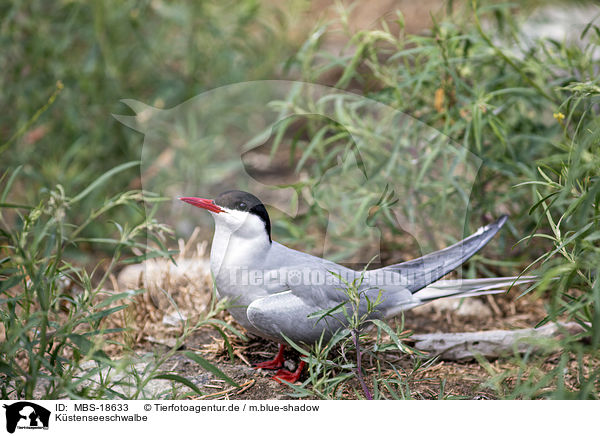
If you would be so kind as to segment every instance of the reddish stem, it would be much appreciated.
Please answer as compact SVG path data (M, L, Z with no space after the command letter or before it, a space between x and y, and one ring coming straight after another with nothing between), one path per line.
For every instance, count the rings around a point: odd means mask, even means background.
M356 374L359 381L367 399L368 400L372 400L373 398L368 389L364 380L362 372L361 359L361 354L359 342L358 337L356 330L352 330L352 335L354 342L356 350L357 356L357 365Z

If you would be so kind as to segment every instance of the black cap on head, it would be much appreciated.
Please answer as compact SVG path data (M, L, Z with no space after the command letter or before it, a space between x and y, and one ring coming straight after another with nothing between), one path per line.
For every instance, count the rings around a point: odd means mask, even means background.
M263 220L270 242L271 240L271 225L269 216L265 207L257 197L247 192L236 190L229 190L218 195L214 200L215 204L224 208L235 210L244 211L254 214Z

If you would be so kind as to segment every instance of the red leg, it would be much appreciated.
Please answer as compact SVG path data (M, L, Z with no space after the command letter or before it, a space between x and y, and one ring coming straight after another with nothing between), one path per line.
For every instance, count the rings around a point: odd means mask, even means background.
M284 369L280 369L275 375L273 379L279 382L286 381L290 383L294 383L298 381L306 363L301 360L298 365L297 369L293 373L289 371Z
M255 368L272 369L278 369L282 367L284 363L284 355L285 345L279 344L279 350L277 354L273 360L268 361L255 364Z

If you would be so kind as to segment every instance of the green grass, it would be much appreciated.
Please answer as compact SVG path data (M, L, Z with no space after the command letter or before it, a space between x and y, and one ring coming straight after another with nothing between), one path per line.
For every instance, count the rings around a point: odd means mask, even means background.
M178 351L190 334L202 327L209 326L220 332L228 344L224 329L243 338L237 331L214 317L227 307L225 301L213 304L194 324L186 322L175 344L168 352L138 357L127 339L132 332L128 326L116 328L104 323L112 316L127 309L145 289L129 290L119 293L109 290L106 285L108 278L119 266L156 256L168 257L172 255L164 245L172 229L156 222L151 213L146 216L143 203L155 204L163 200L147 192L133 191L116 194L92 212L82 224L73 224L71 210L118 172L140 163L130 162L107 172L79 193L70 197L60 185L43 195L38 205L30 206L5 203L6 199L22 167L2 178L4 188L0 196L0 227L2 258L0 262L0 289L2 293L0 319L5 339L0 345L0 393L3 398L144 398L149 395L146 387L153 379L165 379L192 389L193 393L203 395L202 391L187 378L163 369L162 365ZM118 229L118 238L86 238L81 236L90 223L107 215L113 208L131 207L144 219L134 227L113 223ZM68 251L75 252L86 242L102 243L111 248L112 256L89 271L68 256ZM202 357L190 351L184 351L185 356L216 376L235 386L235 382ZM103 350L106 345L116 345L121 351L118 356L110 357ZM179 397L188 395L185 390L174 390L161 395ZM147 237L154 242L153 249L147 245ZM135 256L136 249L145 253Z
M466 10L449 20L436 21L429 33L418 35L405 34L399 14L400 33L393 33L384 25L375 30L362 30L352 36L344 55L339 57L318 50L318 36L310 40L315 46L298 54L295 60L307 82L330 70L340 70L337 87L363 90L364 94L406 113L443 133L482 160L468 203L467 226L478 226L484 216L508 212L510 236L500 236L502 242L486 249L487 259L478 254L466 269L467 276L510 274L526 269L541 274L540 285L517 298L530 298L533 292L547 300L547 316L538 323L572 319L582 325L583 333L565 338L546 347L541 356L514 356L513 364L522 370L514 382L515 374L491 372L491 384L500 398L597 398L599 390L598 346L600 334L598 266L600 262L598 247L600 184L599 80L597 62L600 28L596 22L581 28L581 44L566 45L563 41L539 40L530 45L523 45L519 19L511 5L473 1ZM456 205L459 191L452 184L446 190L437 186L430 195L411 170L405 168L393 176L401 178L399 184L412 184L439 209L427 214L436 225L446 227L447 204ZM322 141L302 147L307 171L316 180L331 167L320 163L335 145ZM365 155L375 148L381 126L342 106L343 116L350 125L360 125L369 147ZM340 130L334 122L308 125L311 138L327 129L330 137ZM549 369L542 364L560 349L559 364ZM379 224L393 236L395 222L382 219ZM400 143L395 148L405 156L411 150ZM514 243L518 255L505 256ZM385 180L386 173L375 171L373 177ZM571 371L565 371L566 362L577 362ZM575 377L575 382L565 383L567 377Z
M124 112L118 100L130 97L161 108L173 106L201 92L228 83L282 76L284 62L288 72L312 83L328 71L338 75L338 88L351 90L406 114L412 136L394 142L402 126L383 123L376 117L366 116L360 99L341 93L324 100L293 96L270 103L275 110L284 108L295 119L332 110L338 120L309 116L300 132L288 132L291 122L278 125L271 145L273 153L287 140L293 170L304 178L289 185L297 192L304 211L294 219L274 211L274 232L281 241L310 252L327 229L328 219L315 186L327 177L350 182L326 187L338 197L343 222L352 224L334 235L332 256L342 259L357 250L346 242L359 224L355 217L367 214L384 235L383 254L416 253L415 240L400 231L390 209L401 211L408 223L437 234L437 240L419 240L424 250L451 243L490 218L509 212L508 229L465 267L464 277L511 275L525 270L542 275L539 285L514 298L544 298L547 313L538 324L568 319L582 324L582 334L540 343L541 353L513 356L503 361L512 369L500 371L481 359L490 376L485 386L499 398L598 398L600 386L600 248L600 125L600 87L597 60L600 28L596 22L580 30L586 42L570 46L561 41L537 41L525 47L513 5L474 1L449 18L436 20L430 31L415 36L405 32L398 14L399 32L385 26L352 34L345 54L324 52L319 45L329 26L321 22L291 59L290 16L252 1L186 4L132 0L124 3L104 2L92 6L82 2L11 2L1 5L0 60L3 111L0 120L0 319L6 339L0 344L0 395L4 398L32 398L35 392L44 398L144 398L147 384L155 378L171 380L174 388L162 397L185 396L176 388L184 385L201 395L194 381L163 369L162 364L179 350L138 357L124 330L106 330L104 320L130 306L143 289L117 294L106 291L107 279L126 264L141 261L149 238L155 245L152 255L169 256L169 228L155 219L162 198L140 190L140 136L117 123L109 114ZM432 362L418 356L404 343L408 336L401 324L396 330L378 323L371 337L361 333L366 320L354 320L354 328L310 349L296 345L307 357L309 379L289 391L296 397L339 398L421 398L410 386ZM200 327L229 328L215 319L226 306L214 305L176 339L180 345ZM441 138L426 145L434 158L414 164L408 157L415 143L438 131ZM338 165L338 158L352 154L354 140L360 141L362 162L370 177L364 184L355 165ZM221 379L227 375L195 353L185 356ZM107 344L119 346L124 357L111 358L102 350ZM190 175L196 170L189 155L179 156ZM398 367L391 355L408 360L410 369ZM126 380L106 376L124 371L132 376ZM442 382L438 398L449 398ZM214 173L225 172L228 161Z
M107 290L107 279L129 263L139 262L150 256L167 256L163 243L171 244L170 230L155 219L158 196L140 190L141 135L131 132L110 115L124 111L119 99L133 97L161 107L172 106L214 86L274 76L294 45L286 30L293 28L293 15L300 3L291 3L285 12L253 1L184 3L133 0L124 2L4 2L1 6L0 42L4 48L0 54L2 106L9 109L0 114L0 167L2 196L0 202L0 309L3 340L0 346L1 398L64 397L112 398L125 395L115 386L131 384L127 397L138 398L145 395L143 387L154 377L165 377L184 385L186 380L175 374L163 374L160 365L176 351L140 360L125 340L130 331L104 328L104 322L134 304L143 289L117 294ZM223 305L202 314L198 325L188 325L180 342L202 325L211 324ZM112 360L102 349L107 345L120 347L124 357ZM105 375L129 370L134 379L115 381ZM133 368L137 361L147 362L142 371ZM157 248L146 254L149 241ZM206 363L193 354L196 364ZM91 370L84 362L94 362ZM216 374L215 367L204 367Z
M202 92L224 84L273 77L295 44L287 32L294 27L293 15L300 7L298 2L291 2L285 12L254 0L234 1L171 2L142 0L91 2L8 1L0 4L0 43L4 48L0 54L1 86L0 105L8 109L0 114L0 170L23 165L21 179L16 182L14 193L24 205L38 202L39 190L59 184L77 193L101 174L122 163L141 159L142 136L121 125L110 115L128 110L119 100L130 97L160 107L169 107L180 103ZM132 167L112 178L112 186L121 191L140 188L139 167ZM104 191L99 190L86 197L79 208L83 216L89 208L103 201ZM107 231L103 222L93 222L86 232L101 238ZM134 221L135 217L123 210L114 212L116 221Z
M422 364L426 366L433 360L427 361L421 353L403 343L412 334L404 329L403 322L395 329L373 316L382 300L381 289L374 300L369 299L367 294L378 289L371 288L361 290L364 274L349 283L337 274L332 273L343 282L343 290L347 297L347 303L341 303L336 307L325 309L310 315L317 322L323 318L332 317L344 324L346 328L340 330L325 343L322 336L320 341L311 347L302 346L288 339L288 343L302 355L307 364L308 378L300 385L287 384L293 391L290 395L294 397L315 397L321 399L335 399L354 398L371 400L376 399L407 399L412 397L409 385L410 374L416 372ZM412 372L405 376L400 374L390 359L398 361L398 356L407 357L414 357ZM366 369L363 362L367 360L370 362ZM368 333L369 328L375 331L375 335Z

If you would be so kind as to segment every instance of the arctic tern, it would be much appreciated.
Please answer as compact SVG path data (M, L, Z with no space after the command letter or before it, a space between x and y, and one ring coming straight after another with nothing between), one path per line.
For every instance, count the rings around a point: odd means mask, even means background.
M361 301L357 308L360 316L367 314L371 318L385 319L399 314L403 311L439 298L454 297L466 297L501 292L501 288L530 280L526 278L507 277L459 280L439 280L444 276L462 264L490 241L507 220L506 215L478 230L474 234L451 246L416 259L372 270L356 271L328 260L289 248L272 240L270 218L264 205L258 198L247 192L233 190L220 193L214 200L194 197L179 197L182 201L209 211L214 218L215 227L210 256L210 265L219 298L227 297L233 304L228 310L237 321L252 334L280 343L279 352L274 360L256 365L261 368L280 369L284 362L283 354L286 342L284 336L296 342L310 344L322 338L328 339L338 330L348 325L345 316L314 316L343 305L352 312L344 287L358 279ZM302 360L294 373L281 368L273 378L290 382L297 381L305 365ZM377 305L369 310L369 302L380 301Z

